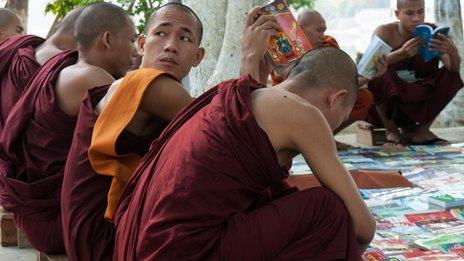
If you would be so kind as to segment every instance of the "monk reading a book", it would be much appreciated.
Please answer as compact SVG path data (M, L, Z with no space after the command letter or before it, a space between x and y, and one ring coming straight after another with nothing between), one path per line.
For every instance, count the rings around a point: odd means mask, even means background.
M260 63L267 51L266 43L275 32L276 25L269 28L262 26L263 16L254 21L253 16L260 9L254 9L247 16L245 34L257 32L247 45L258 45L250 55L244 55L241 71L242 77L221 83L195 100L170 122L161 135L152 145L124 190L115 218L117 229L114 260L304 260L319 259L360 260L360 255L374 235L375 224L351 177L338 158L332 131L348 117L354 103L357 91L357 78L356 67L349 56L337 48L319 48L304 55L282 83L272 88L266 88L257 81L260 77ZM302 153L324 187L290 193L284 197L279 189L287 176L282 169L297 153Z
M193 100L180 82L189 72L192 66L197 66L203 58L204 50L200 47L203 31L202 23L194 12L185 5L171 3L161 7L151 14L145 32L146 37L139 37L138 44L143 56L141 68L129 73L121 80L115 82L112 86L93 89L87 96L81 107L74 137L65 168L61 200L64 236L68 255L71 260L112 260L115 230L112 220L122 190L140 160L148 150L152 141L157 138L167 124L179 111Z
M61 254L66 253L63 241L60 201L61 188L65 163L70 147L81 102L87 90L95 87L108 85L125 74L130 67L135 51L134 43L136 38L135 27L131 19L122 8L108 3L99 3L84 7L75 24L75 32L78 51L65 51L55 56L43 65L31 81L29 87L13 108L6 122L1 138L1 183L2 187L0 204L8 211L13 212L16 224L24 231L34 248L42 252L53 254Z
M66 15L58 25L55 32L46 40L40 37L31 35L19 36L14 36L9 38L0 45L0 100L1 104L0 111L0 132L11 110L18 100L33 76L38 69L47 61L55 55L67 49L76 49L76 43L74 33L74 28L75 22L83 8L77 8ZM0 10L0 17L4 14Z
M375 101L375 108L370 109L368 122L385 127L387 142L384 147L402 149L399 127L406 133L408 138L407 142L413 144L447 144L448 142L438 137L430 131L430 127L437 116L452 99L463 85L459 74L461 58L456 47L451 38L440 34L431 41L430 49L444 53L440 59L436 58L426 63L418 52L418 47L424 43L412 36L416 26L424 23L424 0L398 0L395 13L399 21L379 26L374 33L394 49L387 57L388 71L383 76L369 81L369 90L373 93ZM401 79L401 73L407 71L415 79L406 81ZM443 62L444 66L439 69L439 61Z

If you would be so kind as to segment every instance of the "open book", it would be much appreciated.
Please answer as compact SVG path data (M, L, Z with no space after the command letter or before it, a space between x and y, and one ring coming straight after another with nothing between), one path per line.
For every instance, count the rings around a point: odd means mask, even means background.
M287 65L303 56L305 53L313 48L299 25L292 14L287 5L283 0L277 0L261 8L263 14L270 14L275 16L278 24L282 27L283 31L279 32L278 36L272 36L268 45L268 52L272 60L275 65Z
M430 48L430 41L440 33L446 36L449 34L450 27L438 27L434 29L429 25L419 25L415 27L414 36L416 38L422 39L423 41L423 45L419 47L418 53L419 51L419 53L423 58L426 63L436 57L440 57L442 54L442 52L436 51L431 51Z
M377 70L377 65L378 61L381 56L389 53L393 49L375 34L374 34L370 43L366 51L362 57L358 64L358 74L369 79L370 79L376 74Z

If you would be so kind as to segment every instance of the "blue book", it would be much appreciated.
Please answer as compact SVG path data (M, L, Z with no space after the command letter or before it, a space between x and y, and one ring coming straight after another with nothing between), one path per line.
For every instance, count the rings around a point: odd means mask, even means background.
M440 33L446 36L449 34L450 27L438 27L434 29L429 25L419 25L415 27L414 36L416 38L422 39L423 41L423 45L417 48L420 50L418 50L419 54L423 57L424 61L427 62L435 58L435 57L439 57L444 53L436 51L431 51L430 48L430 41Z

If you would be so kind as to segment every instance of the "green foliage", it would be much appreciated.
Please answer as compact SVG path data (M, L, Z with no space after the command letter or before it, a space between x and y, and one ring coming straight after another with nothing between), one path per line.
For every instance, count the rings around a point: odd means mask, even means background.
M310 9L314 8L314 3L318 0L288 0L288 4L295 9L305 8L306 9Z
M143 32L146 23L149 17L153 10L166 2L165 0L113 0L109 1L99 0L55 0L47 4L45 11L46 13L50 12L54 14L58 17L64 17L68 12L77 7L86 6L94 3L101 2L110 2L119 6L120 6L126 10L130 16L132 16L139 32Z

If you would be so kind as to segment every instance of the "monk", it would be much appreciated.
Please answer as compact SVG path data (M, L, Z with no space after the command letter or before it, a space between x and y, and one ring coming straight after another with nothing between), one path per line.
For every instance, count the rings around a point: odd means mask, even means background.
M408 138L408 143L419 145L424 144L447 144L448 142L439 138L430 131L430 127L437 116L451 100L463 85L459 74L461 58L452 39L444 35L440 35L431 41L430 49L440 51L444 53L441 57L425 62L422 57L417 51L418 47L423 44L420 40L413 37L413 33L416 26L424 23L424 0L398 0L395 14L399 21L379 26L374 33L392 47L393 51L387 56L388 70L383 76L369 82L369 88L375 97L375 108L371 108L369 115L369 122L385 127L387 142L383 145L388 148L402 148L398 126L404 131ZM412 71L417 80L413 82L405 82L398 77L397 72L404 70ZM439 69L439 60L443 63L443 67Z
M198 66L204 55L204 49L200 47L203 31L201 22L194 12L186 6L178 4L166 4L155 11L149 18L145 32L146 37L139 37L138 45L143 57L141 69L129 73L121 80L114 83L109 89L104 87L91 90L82 104L74 137L65 168L61 201L64 237L68 256L71 260L112 260L115 230L112 220L121 191L140 159L146 152L150 144L160 133L171 119L184 107L193 100L179 82L189 73L192 66Z
M348 117L355 100L357 89L356 67L350 57L337 48L320 48L306 54L292 70L286 80L273 88L266 88L254 79L260 79L259 63L264 59L267 42L275 29L271 28L252 37L253 44L261 44L261 48L246 56L251 62L240 71L246 76L219 84L195 100L174 119L152 145L124 190L115 219L117 229L114 260L335 260L360 260L360 253L374 236L375 224L352 179L338 158L332 132ZM285 177L281 167L301 152L324 187L297 192L278 198L268 190L283 183ZM259 7L248 14L247 33L262 29L263 16L253 23L253 12L259 12Z
M18 100L35 73L48 60L55 55L65 50L72 49L76 49L76 44L74 36L74 28L75 22L83 8L77 8L67 14L58 25L56 32L46 40L36 36L31 35L11 37L0 45L0 75L2 76L0 80L0 99L1 103L0 120L0 124L2 127L11 110Z
M300 25L311 45L315 48L326 47L334 47L339 48L339 45L335 38L324 34L327 29L325 20L319 12L315 10L303 10L299 15L297 19L298 24ZM368 79L359 76L358 80L359 88L355 104L351 113L347 120L337 128L334 132L335 135L354 122L360 120L365 120L367 117L369 108L373 105L373 97L371 93L367 88ZM274 71L271 75L274 85L284 80L289 71L293 65L289 66L280 73L280 77L276 77ZM384 58L381 58L377 67L377 74L373 77L378 77L386 72L386 63ZM340 150L352 148L352 146L341 142L337 142L337 148Z
M0 8L0 43L1 43L11 36L20 35L24 35L24 27L21 20L19 16L11 10L7 8Z
M107 3L98 3L86 7L79 16L75 25L75 32L78 52L66 51L57 55L43 65L29 85L27 90L12 110L6 123L1 139L2 150L0 155L3 159L1 181L4 188L0 198L2 206L8 211L13 212L16 224L25 232L33 247L42 252L53 254L62 254L66 252L64 248L60 204L60 197L65 161L70 148L80 103L88 89L111 84L117 78L122 77L131 66L132 57L135 53L134 42L136 38L134 24L126 12L120 7Z

